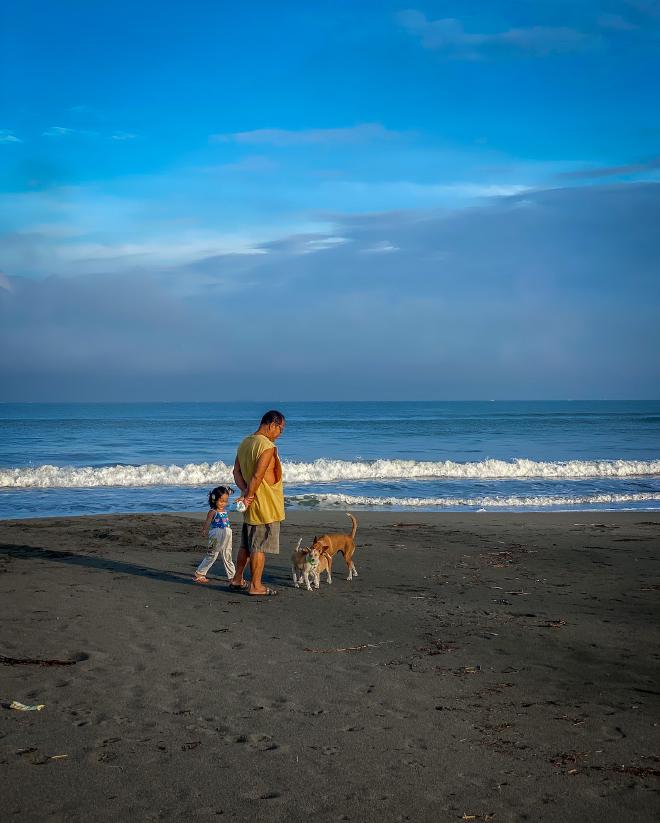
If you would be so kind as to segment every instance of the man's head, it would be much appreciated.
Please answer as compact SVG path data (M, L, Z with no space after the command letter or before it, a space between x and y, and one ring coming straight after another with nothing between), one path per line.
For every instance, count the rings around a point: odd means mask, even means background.
M259 431L269 439L274 442L283 432L285 427L285 418L283 414L276 410L268 410L263 416L260 424Z

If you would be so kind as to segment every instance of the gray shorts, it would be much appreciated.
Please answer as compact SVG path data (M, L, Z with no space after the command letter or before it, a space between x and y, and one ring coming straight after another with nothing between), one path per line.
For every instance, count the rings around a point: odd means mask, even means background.
M279 554L279 545L280 523L278 522L262 525L252 525L244 522L242 528L240 546L245 548L250 555L253 552L262 552L270 554Z

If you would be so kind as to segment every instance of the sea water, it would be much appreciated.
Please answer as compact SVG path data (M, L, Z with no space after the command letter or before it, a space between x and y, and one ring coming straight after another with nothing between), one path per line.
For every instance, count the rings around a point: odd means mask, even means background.
M301 402L273 404L287 415L287 430L277 443L283 463L286 507L316 509L520 511L634 509L660 511L660 401L586 402ZM237 443L256 428L269 403L166 403L158 404L0 404L0 518L102 513L205 510L207 490L220 483L232 483L232 469Z

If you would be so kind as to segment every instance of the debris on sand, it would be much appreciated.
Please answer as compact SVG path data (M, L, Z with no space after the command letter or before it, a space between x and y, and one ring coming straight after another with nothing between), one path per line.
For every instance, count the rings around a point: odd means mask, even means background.
M0 655L0 664L12 666L19 665L55 666L67 666L76 664L79 661L71 660L45 659L23 658L16 658Z
M355 652L364 650L382 645L382 643L376 644L364 644L348 647L326 648L305 648L304 651L306 652L324 654L342 652Z
M22 703L14 700L9 706L10 709L21 711L40 711L45 708L45 704L39 704L31 705Z

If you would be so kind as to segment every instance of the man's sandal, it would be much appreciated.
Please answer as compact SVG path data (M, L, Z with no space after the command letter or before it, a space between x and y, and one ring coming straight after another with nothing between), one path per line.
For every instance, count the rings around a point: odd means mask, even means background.
M259 597L274 596L278 594L277 590L273 589L271 589L267 587L265 592L261 593L250 593L249 597L250 596Z

